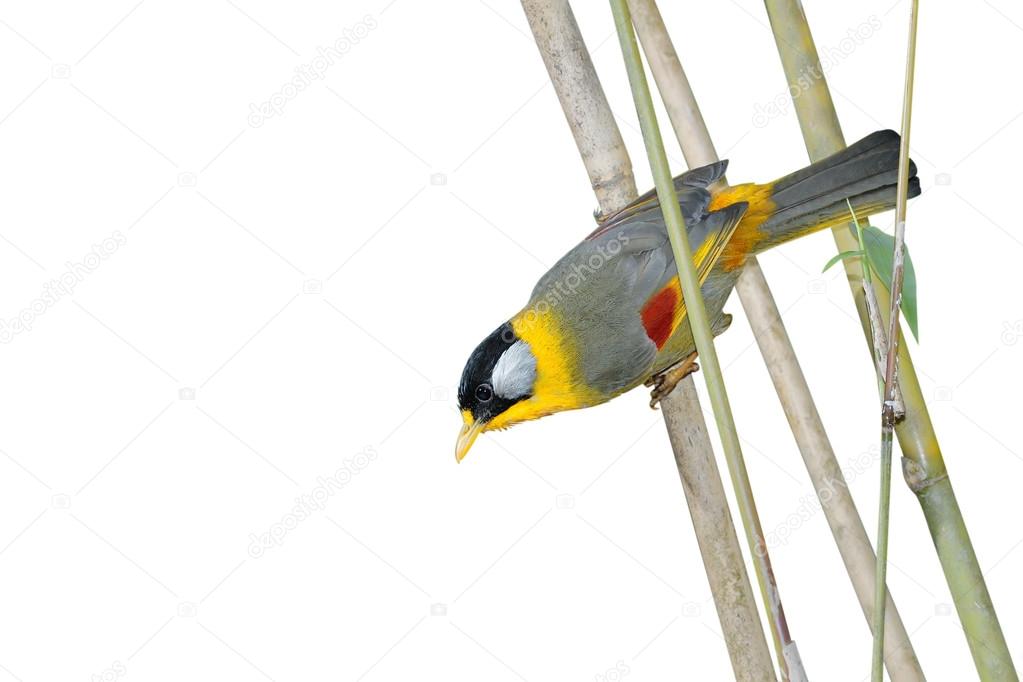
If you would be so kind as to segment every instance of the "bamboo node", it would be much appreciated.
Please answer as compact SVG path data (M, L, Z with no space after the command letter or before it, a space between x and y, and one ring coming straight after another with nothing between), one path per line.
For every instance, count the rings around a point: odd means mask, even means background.
M936 476L928 477L925 468L915 461L906 457L902 457L902 466L904 478L908 486L914 493L918 495L930 487L948 478L947 472L943 472Z

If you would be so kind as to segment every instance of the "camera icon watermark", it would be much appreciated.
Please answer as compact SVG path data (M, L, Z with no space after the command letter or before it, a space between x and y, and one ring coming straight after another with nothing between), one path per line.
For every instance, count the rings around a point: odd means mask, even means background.
M700 604L696 602L685 602L682 606L681 612L683 617L699 618L702 612L702 608Z
M574 495L567 493L561 493L556 496L555 501L555 508L562 510L570 510L575 508L575 503L576 503Z
M322 294L324 287L322 280L316 279L308 279L303 282L302 291L305 294Z
M52 65L51 70L51 77L55 79L69 79L71 76L71 69L70 65L62 63L57 63Z
M595 682L619 682L631 673L631 667L622 660L616 662L615 666L595 675Z
M177 177L177 184L181 187L195 187L197 183L197 177L195 173L189 172L182 172Z
M950 186L952 183L952 178L951 174L947 173L939 173L935 175L935 186Z
M177 616L188 618L196 617L197 613L197 604L190 602L180 602L177 608Z
M433 186L443 186L447 185L448 179L446 174L438 172L430 174L430 184Z
M942 617L946 617L951 615L953 610L951 605L947 603L937 603L934 610L936 616Z
M181 387L178 392L178 396L179 400L185 400L192 401L196 399L196 389L192 387Z
M949 402L953 400L954 394L953 388L948 386L940 386L934 389L934 400L940 402Z
M127 674L127 668L125 664L119 660L115 660L112 664L101 672L95 673L90 677L90 682L114 682Z
M434 603L430 605L429 612L429 616L440 617L446 617L448 614L448 608L446 604L442 603Z
M448 386L433 386L429 392L429 400L436 402L448 402L451 392Z
M52 508L60 510L66 510L71 508L71 499L70 495L64 494L54 494L51 499L51 504Z
M815 278L807 282L807 292L811 294L820 295L827 293L827 282L822 278Z

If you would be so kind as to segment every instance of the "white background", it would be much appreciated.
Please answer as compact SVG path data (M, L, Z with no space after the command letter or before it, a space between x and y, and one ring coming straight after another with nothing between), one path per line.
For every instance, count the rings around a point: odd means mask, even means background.
M517 2L313 2L128 0L103 3L4 3L0 12L0 282L0 318L10 323L65 274L76 286L30 313L31 329L8 335L0 350L0 680L593 680L618 667L630 680L730 679L730 668L662 422L640 390L600 407L482 436L465 463L454 464L454 386L473 345L522 305L539 274L592 228L593 195ZM1009 0L923 4L913 140L925 194L911 205L909 239L919 278L921 345L912 349L954 483L1014 657L1023 663L1021 447L1018 386L1023 360L1017 160L1023 138L1023 94L1015 84L1023 46L1023 10ZM732 300L733 326L718 342L764 528L771 532L806 516L771 553L791 628L813 680L861 680L868 671L870 636L739 305ZM762 4L745 1L664 3L664 13L732 181L768 180L806 164L804 146L789 107L754 126L756 108L788 97ZM841 269L819 274L835 245L822 233L764 256L762 262L871 536L875 527L877 410L874 378ZM880 28L841 58L828 75L848 140L898 124L908 2L813 2L805 4L819 47L839 49L848 32L876 17ZM890 585L930 680L973 680L975 672L920 510L895 469ZM632 155L641 190L651 184L607 4L577 2L578 19ZM255 128L249 107L268 100L348 29L363 35L324 75ZM296 501L345 466L343 487L297 525L286 519ZM89 271L76 266L107 238L114 250ZM249 539L272 530L280 543L259 552Z

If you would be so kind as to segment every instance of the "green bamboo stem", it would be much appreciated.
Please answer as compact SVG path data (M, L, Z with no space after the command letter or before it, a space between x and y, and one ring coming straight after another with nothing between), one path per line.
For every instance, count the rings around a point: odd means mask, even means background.
M670 404L663 401L661 407L673 447L681 481L700 548L701 554L736 682L762 682L777 680L772 659L748 576L723 485L710 442L710 438L691 375L687 384L681 384L668 396Z
M891 297L889 313L888 346L886 356L883 391L879 506L877 544L877 558L875 574L874 633L872 659L872 682L883 682L883 644L884 638L886 581L889 532L892 452L896 419L896 394L897 356L899 341L899 313L905 264L905 231L909 177L909 150L919 4L917 0L912 0L905 75L898 178Z
M690 375L661 401L662 412L722 630L737 682L763 682L776 679L774 669L715 458L693 379ZM615 213L637 197L630 159L574 17L568 0L522 0L523 9L595 192L601 216Z
M885 630L885 598L887 591L886 582L889 530L892 453L892 430L883 426L881 439L879 507L875 575L875 594L872 626L873 630L873 640L871 666L871 682L883 682L883 646Z
M778 589L775 582L729 402L708 316L694 265L685 225L658 125L651 95L646 79L626 0L611 0L611 5L652 173L679 275L687 316L701 361L711 402L762 595L776 650L778 665L784 679L790 679L790 673L797 673L792 679L799 679L803 676L795 665L791 671L788 661L794 653Z
M736 286L736 291L743 306L802 457L868 625L873 614L875 554L844 477L766 279L755 258L750 257ZM689 81L654 0L628 0L633 23L671 124L688 165L692 168L715 162L718 156ZM889 594L885 614L885 663L894 682L917 682L925 678L897 608ZM878 332L885 333L878 317ZM879 396L883 389L879 382Z
M949 477L911 358L905 344L898 344L899 383L906 409L906 418L894 427L903 455L902 463L905 480L920 503L981 680L1017 682L1018 678ZM787 80L799 94L793 102L811 160L819 160L845 147L845 141L806 18L799 0L764 0ZM862 286L862 266L853 259L846 259L844 265L868 344L871 340ZM839 226L832 231L840 252L856 249L856 240L848 226ZM874 287L882 312L892 304L884 287ZM820 74L807 83L806 74ZM801 77L807 87L797 86Z
M891 427L895 422L888 423L883 418L880 453L880 482L877 546L877 553L875 561L873 614L871 621L873 636L873 646L871 672L872 682L882 682L882 648L886 636L887 604L883 595L887 594L886 575L890 502L892 450L893 432ZM886 374L889 346L880 309L875 297L870 264L866 260L866 248L863 230L852 209L851 203L847 200L853 220L860 253L864 281L863 286L868 314L868 321L872 335L876 367L879 374ZM887 394L884 380L879 379L879 392L883 405ZM899 397L900 408L899 414L903 417L905 413Z

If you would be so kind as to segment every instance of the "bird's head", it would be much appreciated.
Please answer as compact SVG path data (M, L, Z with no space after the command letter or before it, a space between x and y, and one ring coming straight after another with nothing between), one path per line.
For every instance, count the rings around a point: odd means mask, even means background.
M463 422L457 441L455 454L458 461L463 459L479 434L490 429L502 428L532 416L522 408L524 403L534 396L537 379L537 358L529 343L518 336L511 323L504 323L484 339L471 354L463 371L458 391L458 402Z

